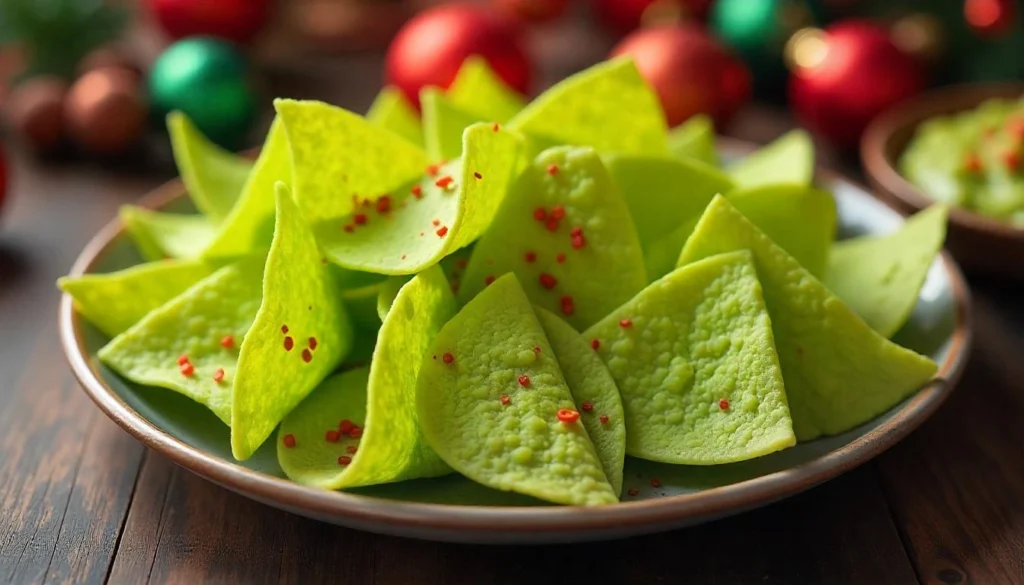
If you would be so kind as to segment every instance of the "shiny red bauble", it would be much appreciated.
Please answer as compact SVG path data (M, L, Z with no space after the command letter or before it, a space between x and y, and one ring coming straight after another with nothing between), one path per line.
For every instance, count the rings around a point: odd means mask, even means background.
M642 22L653 23L662 22L664 18L672 21L687 20L705 21L712 4L712 0L592 0L593 11L598 20L610 30L619 34L625 34L638 28Z
M251 40L264 29L271 11L271 0L147 0L150 9L163 30L174 40L190 36L211 36L243 44Z
M641 73L659 95L669 126L674 126L699 113L709 114L719 124L724 123L749 99L751 90L751 76L745 65L701 28L694 25L673 25L639 30L626 37L611 52L612 57L628 54L632 57Z
M451 84L464 60L472 54L482 56L508 86L524 94L529 92L531 81L531 66L521 43L518 25L511 19L485 6L458 3L437 6L421 12L402 27L393 40L388 50L386 60L386 74L387 82L401 89L414 104L419 104L418 94L421 88L431 85L446 88Z
M1014 27L1017 16L1016 0L966 0L964 4L964 17L969 27L980 35L986 37L999 37L1006 34Z
M789 101L801 123L820 136L840 147L854 146L870 120L887 108L918 93L926 86L926 76L923 66L913 58L896 47L884 28L870 22L858 21L845 21L818 32L794 37L790 53L794 64L789 83Z

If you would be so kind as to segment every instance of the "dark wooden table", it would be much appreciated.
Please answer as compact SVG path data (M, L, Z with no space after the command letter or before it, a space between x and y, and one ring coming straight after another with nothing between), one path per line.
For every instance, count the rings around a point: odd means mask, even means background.
M173 170L139 171L137 165L101 166L82 163L41 164L16 151L11 153L13 192L0 227L0 583L283 583L398 584L575 583L914 584L1024 584L1024 306L1018 290L995 283L975 283L976 348L966 375L950 401L923 427L877 460L807 493L766 508L704 526L616 542L542 547L493 547L444 544L373 535L318 523L250 501L197 477L140 446L93 407L72 376L58 345L56 278L66 272L85 243L123 204L134 200L171 175ZM297 97L318 97L355 109L366 108L379 82L380 57L371 55L334 62L326 73L275 75L276 92ZM741 114L731 127L733 135L764 141L783 131L790 123L779 110L756 106ZM583 60L545 70L549 79L584 66ZM587 41L569 36L549 41L550 48ZM833 158L833 163L849 168L851 162Z

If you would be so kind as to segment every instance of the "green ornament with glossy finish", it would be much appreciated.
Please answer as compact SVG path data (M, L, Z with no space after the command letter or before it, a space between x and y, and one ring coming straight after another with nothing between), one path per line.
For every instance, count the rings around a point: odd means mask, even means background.
M239 50L229 43L215 39L199 37L182 40L170 46L155 62L150 73L148 83L154 114L162 119L171 111L178 110L187 115L203 133L219 145L229 148L239 148L244 142L244 138L252 127L256 116L256 94L249 82L247 60Z

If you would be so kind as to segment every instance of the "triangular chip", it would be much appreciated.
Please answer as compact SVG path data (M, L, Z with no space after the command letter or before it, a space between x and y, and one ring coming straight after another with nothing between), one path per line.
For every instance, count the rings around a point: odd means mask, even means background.
M891 337L905 323L917 301L919 292L936 255L940 251L945 237L948 208L943 205L934 205L912 217L897 232L882 236L864 236L837 243L832 249L824 279L825 284L882 336Z
M231 424L232 384L235 379L239 346L254 320L261 302L262 258L252 257L222 268L149 314L98 351L98 358L132 382L174 390L206 406L226 424Z
M726 198L718 196L709 205L681 254L680 266L719 254L747 249L752 252L771 321L796 435L801 441L844 432L877 416L920 388L935 375L938 366L929 359L895 344L879 335L810 273L741 214Z
M715 141L715 129L711 118L703 114L698 114L688 119L684 123L669 131L668 138L668 149L671 154L678 157L695 159L717 167L719 162Z
M804 130L793 130L751 154L728 168L728 173L739 187L754 187L782 183L811 184L814 172L814 148L810 137Z
M201 262L168 260L138 265L114 273L96 274L87 274L77 277L64 277L57 280L59 288L73 297L76 310L106 334L114 337L126 330L152 311L183 292L214 271L215 267Z
M630 298L645 286L646 280L641 249L628 209L618 189L594 149L586 147L558 147L547 150L531 163L519 177L490 227L477 243L459 288L458 297L464 304L497 277L513 271L534 303L557 314L579 329L587 327Z
M274 104L287 133L293 169L292 189L296 201L309 221L316 221L340 218L353 212L355 198L374 200L410 184L421 176L428 161L423 151L407 140L373 125L358 115L320 102L277 99Z
M167 123L176 164L189 195L199 210L217 224L227 217L238 198L253 166L253 162L225 150L207 139L185 114L175 111L167 115Z
M132 205L125 205L120 208L119 216L127 231L135 242L140 252L147 260L154 261L166 258L187 259L199 258L217 233L217 227L209 218L196 214L182 214L159 212Z
M619 391L614 380L592 345L567 323L549 311L536 306L535 312L551 346L580 415L580 420L593 444L606 476L616 495L621 495L626 441L626 423Z
M399 135L415 145L422 147L425 142L419 117L413 105L407 100L402 92L396 88L388 86L382 89L375 99L367 113L366 118L370 123Z
M512 89L492 70L485 59L476 55L471 55L462 64L454 80L445 93L454 105L482 120L504 123L517 114L525 105L524 97Z
M509 127L528 135L540 144L539 149L550 146L567 145L590 146L602 151L641 154L667 154L667 132L664 114L657 96L641 75L632 59L624 57L603 62L565 79L539 96L509 122Z
M436 263L447 254L471 243L488 227L509 187L521 145L518 137L504 130L493 131L491 125L479 124L465 129L463 157L431 170L413 186L407 186L388 197L386 207L379 203L362 205L354 215L316 222L314 229L327 257L337 264L351 269L386 274L414 274Z
M417 385L417 402L420 424L431 447L453 468L476 482L499 490L516 492L563 504L590 505L613 503L617 501L577 411L556 359L530 304L513 274L500 278L468 304L440 330L424 358Z
M277 210L274 236L264 272L262 302L252 327L241 345L231 411L231 437L232 453L239 461L249 458L271 433L285 415L307 396L341 361L352 348L353 330L338 289L322 259L313 235L283 183L278 183L276 197Z
M727 198L738 210L812 274L820 278L824 273L830 249L836 236L837 217L835 200L829 192L798 184L778 184L769 186L737 189L728 193Z
M619 387L626 415L628 453L639 458L676 464L709 465L741 461L761 456L796 444L781 373L773 342L771 324L749 252L737 252L713 257L676 270L651 285L583 334L593 341Z
M469 126L483 120L453 104L439 88L429 87L419 92L422 109L424 136L427 154L433 160L450 160L461 156L463 132Z

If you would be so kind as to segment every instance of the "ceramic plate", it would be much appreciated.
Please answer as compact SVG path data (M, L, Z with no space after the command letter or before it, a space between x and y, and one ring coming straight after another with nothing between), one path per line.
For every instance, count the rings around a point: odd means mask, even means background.
M812 441L756 460L711 467L672 466L627 458L624 489L637 488L639 493L619 504L597 508L561 507L483 488L457 475L335 493L288 482L277 464L273 441L267 441L251 460L236 463L230 454L228 429L203 407L174 392L127 383L94 359L106 338L75 313L70 297L64 294L60 312L60 330L65 351L75 373L88 395L106 414L144 444L190 470L229 489L272 506L327 522L376 532L429 539L481 543L532 543L598 540L666 530L713 520L788 497L847 471L882 452L907 435L936 410L951 391L965 363L970 342L967 288L956 264L945 252L933 263L909 323L894 339L936 360L942 378L869 423L841 435ZM864 188L836 175L821 170L817 180L836 195L840 221L840 237L895 230L902 220L900 215L871 196ZM142 261L116 219L89 243L71 271L72 275L121 269ZM150 207L180 210L186 205L180 182L169 183L142 202ZM735 158L753 146L722 140L724 158Z

